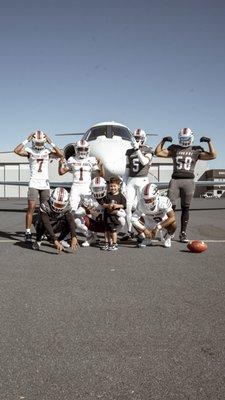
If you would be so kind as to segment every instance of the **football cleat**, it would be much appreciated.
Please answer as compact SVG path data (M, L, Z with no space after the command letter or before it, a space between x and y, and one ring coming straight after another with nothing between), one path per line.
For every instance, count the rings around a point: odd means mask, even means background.
M64 248L69 248L70 246L70 244L65 240L61 240L60 242Z
M134 237L134 233L129 231L128 230L127 234L126 234L120 238L120 241L126 241L130 239L133 239Z
M171 246L171 235L168 233L166 233L163 239L163 246L166 248L170 248Z
M32 234L27 232L25 232L25 242L27 243L31 243L32 241Z
M102 250L108 250L109 248L109 243L105 243L104 245L99 248Z
M151 246L152 244L152 240L148 238L143 238L145 239L138 238L137 243L137 247L139 248L143 248L147 246Z
M80 245L83 247L88 247L92 244L96 243L98 240L98 238L96 234L94 233L93 233L85 239L87 240L85 241Z
M187 233L184 231L182 231L179 236L179 238L180 242L184 243L188 243L189 241L187 237Z
M35 241L32 246L32 249L35 250L39 251L41 246L41 241Z

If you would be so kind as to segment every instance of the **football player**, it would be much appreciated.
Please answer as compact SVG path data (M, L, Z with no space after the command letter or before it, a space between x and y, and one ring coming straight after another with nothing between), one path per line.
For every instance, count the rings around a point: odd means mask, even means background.
M45 201L50 197L49 174L49 158L59 158L63 157L63 153L52 141L47 134L39 130L27 136L29 137L25 140L14 149L15 153L23 157L27 157L29 161L30 171L30 178L28 190L28 207L26 215L26 223L25 242L31 242L32 240L31 227L33 214L39 197L41 202ZM50 144L51 149L47 148L45 144ZM31 142L31 147L26 145Z
M137 202L138 197L143 186L149 182L148 174L150 166L152 161L153 153L152 149L148 146L145 145L146 139L146 134L144 130L140 129L135 129L134 134L133 140L132 142L133 148L126 151L127 162L126 167L126 197L127 205L126 210L128 234L124 236L121 240L127 240L133 236L132 232L132 224L131 220L132 214L132 210Z
M66 243L65 247L70 247L68 242L64 242L64 238L70 234L71 238L71 247L74 252L77 248L78 244L75 231L76 227L69 203L69 196L67 190L62 187L56 187L52 192L49 199L45 202L41 203L39 212L33 222L36 230L36 240L32 246L34 250L39 250L41 246L41 243L43 235L46 235L56 248L58 252L62 251L64 243ZM57 239L56 234L59 233L59 237Z
M106 229L104 219L104 210L105 210L103 206L105 197L107 193L107 184L104 178L100 177L95 177L92 181L90 186L92 195L87 195L81 196L81 200L78 208L75 213L75 221L76 225L81 232L86 236L86 240L80 245L83 247L88 247L92 243L96 242L97 238L96 233L104 233ZM118 222L119 220L118 230L122 228L125 224L125 217L126 215L125 210L121 209L122 210L117 210Z
M168 197L159 195L158 190L156 185L148 183L142 190L140 199L138 202L136 210L132 216L132 223L134 227L139 233L138 240L138 247L144 247L152 244L152 239L154 239L159 232L164 247L168 248L171 247L171 237L174 233L176 229L176 225L175 214L172 208L172 205Z
M209 150L205 151L201 146L193 146L194 134L190 128L184 128L179 131L178 138L179 144L173 144L166 148L163 147L166 142L172 142L172 137L168 136L163 138L156 148L155 153L158 157L172 158L173 162L173 171L172 178L169 185L168 196L173 204L173 209L175 211L177 199L181 197L181 228L179 237L181 242L185 243L188 242L187 234L186 232L189 219L189 210L195 187L194 180L194 171L197 160L211 160L216 158L216 151L210 138L206 137L201 137L200 142L202 143L207 142Z
M94 172L98 177L101 173L100 162L94 157L89 157L90 149L90 144L82 138L75 145L75 155L70 157L67 161L59 161L59 167L58 171L61 176L68 172L72 172L73 176L73 180L71 188L70 197L70 203L73 211L76 211L80 202L81 195L86 195L91 194L90 186L92 175Z

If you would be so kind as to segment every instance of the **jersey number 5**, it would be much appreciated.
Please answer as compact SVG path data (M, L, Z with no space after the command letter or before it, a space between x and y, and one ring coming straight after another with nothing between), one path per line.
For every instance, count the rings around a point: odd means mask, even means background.
M140 163L138 158L134 158L132 161L133 165L133 172L138 172L139 171L139 167Z

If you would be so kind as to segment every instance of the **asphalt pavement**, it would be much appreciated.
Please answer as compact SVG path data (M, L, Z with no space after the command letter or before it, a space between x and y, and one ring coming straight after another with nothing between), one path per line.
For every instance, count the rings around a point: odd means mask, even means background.
M137 249L134 241L120 244L118 252L105 252L95 247L78 249L74 255L69 249L58 255L53 247L46 242L39 253L24 244L23 237L26 199L1 199L0 204L0 355L0 399L9 400L99 400L209 400L225 399L225 199L198 199L193 201L189 230L189 239L201 239L207 242L208 250L201 254L190 253L184 244L178 242L176 236L170 249L162 248L160 241L145 249ZM180 215L178 210L177 214L178 224Z

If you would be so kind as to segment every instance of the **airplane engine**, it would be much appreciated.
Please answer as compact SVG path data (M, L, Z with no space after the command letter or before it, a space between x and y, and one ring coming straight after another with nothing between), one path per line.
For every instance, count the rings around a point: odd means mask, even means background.
M74 145L75 144L71 143L67 145L66 145L63 150L66 160L70 159L68 158L75 155L75 150Z

